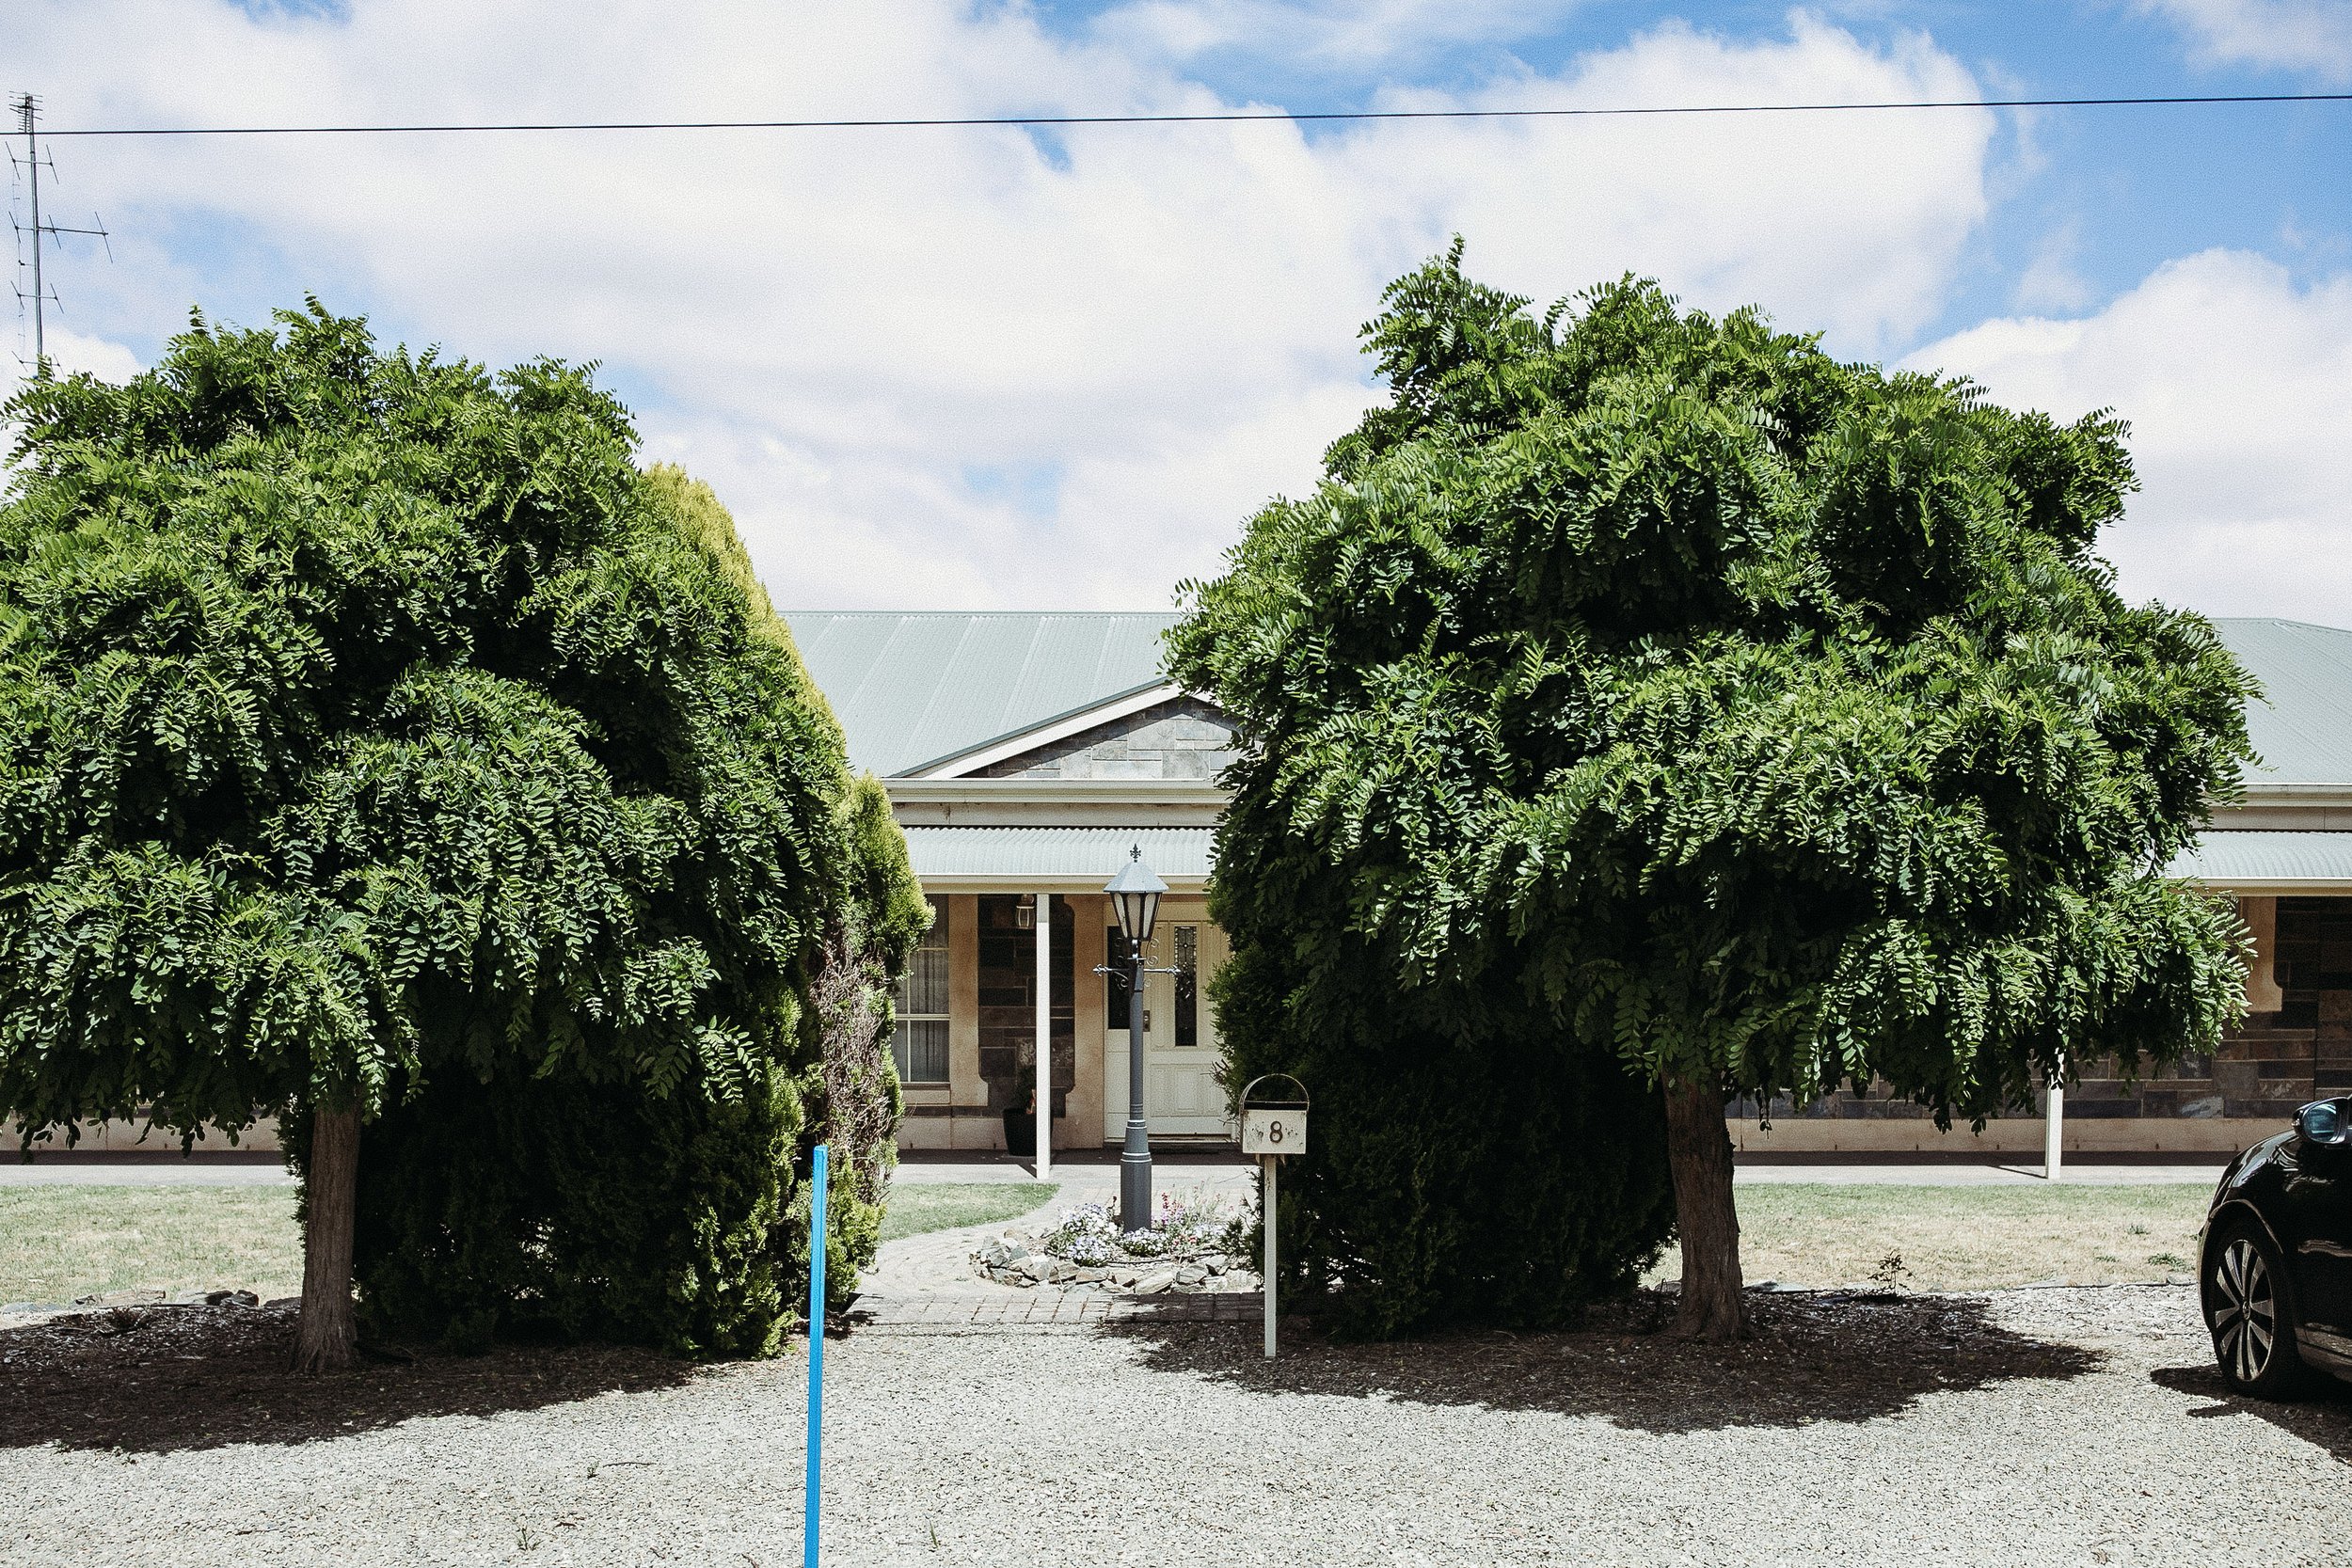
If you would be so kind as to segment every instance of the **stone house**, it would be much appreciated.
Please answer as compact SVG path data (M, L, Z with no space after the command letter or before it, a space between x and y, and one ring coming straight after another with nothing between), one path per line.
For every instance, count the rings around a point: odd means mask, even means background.
M1151 952L1145 992L1147 1103L1155 1140L1227 1140L1215 1018L1204 986L1225 952L1203 902L1213 832L1224 799L1215 778L1232 756L1232 725L1217 709L1170 684L1158 671L1167 614L792 614L787 617L803 659L845 727L852 764L884 778L936 921L901 990L896 1054L908 1106L899 1139L904 1148L1001 1148L1041 1049L1050 1062L1051 1132L1055 1148L1094 1148L1118 1141L1126 1117L1128 1003L1123 981L1095 971L1125 953L1102 886L1136 848L1168 884Z
M884 778L937 921L901 991L896 1053L908 1103L902 1148L1000 1149L1041 1047L1051 1063L1050 1122L1056 1148L1115 1145L1124 1123L1128 1010L1122 983L1095 972L1120 951L1102 885L1135 847L1169 885L1152 946L1146 995L1147 1106L1154 1141L1227 1140L1214 1009L1205 986L1226 948L1202 902L1233 727L1220 711L1161 675L1159 641L1169 613L807 613L787 616L805 662L846 728L852 764ZM2273 619L2221 620L2221 634L2265 689L2249 718L2261 763L2176 872L2236 897L2257 942L2247 1023L2217 1051L2131 1086L2092 1063L2067 1101L2069 1148L2149 1152L2233 1150L2278 1127L2305 1100L2352 1090L2352 632ZM1747 1149L2039 1151L2042 1117L2032 1105L1975 1133L1938 1134L1918 1108L1880 1094L1840 1094L1808 1106L1776 1105L1766 1132L1753 1104L1731 1106L1734 1137Z

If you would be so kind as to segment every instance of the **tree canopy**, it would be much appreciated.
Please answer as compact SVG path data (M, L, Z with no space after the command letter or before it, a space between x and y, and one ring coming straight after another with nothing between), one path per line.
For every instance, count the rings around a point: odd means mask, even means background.
M922 922L902 859L871 863L838 733L726 529L721 540L682 476L639 473L628 414L580 368L541 360L502 372L374 345L366 327L313 306L258 331L194 325L152 370L118 388L83 376L32 381L7 410L20 429L0 531L0 1105L36 1133L83 1118L143 1117L186 1136L277 1115L368 1120L439 1086L522 1078L727 1103L777 1078L815 1084L823 1028L807 1000L828 941L851 921L889 966Z
M1239 952L1257 947L1290 981L1248 993L1263 1007L1311 1008L1323 954L1282 945L1280 900L1302 879L1331 891L1399 998L1439 984L1524 1010L1684 1101L1720 1122L1725 1094L1813 1096L1882 1078L1948 1120L1989 1117L2090 1057L2114 1055L2126 1069L2211 1045L2242 1003L2241 928L2233 911L2162 872L2239 780L2249 682L2203 619L2123 601L2094 544L2136 483L2121 421L2102 412L2070 423L1996 406L1969 382L1845 363L1748 309L1714 321L1630 278L1534 317L1526 301L1466 278L1458 247L1394 285L1366 337L1394 397L1332 447L1317 491L1262 510L1216 581L1192 585L1171 660L1178 677L1218 695L1247 731L1216 889ZM1682 1193L1688 1311L1695 1212Z

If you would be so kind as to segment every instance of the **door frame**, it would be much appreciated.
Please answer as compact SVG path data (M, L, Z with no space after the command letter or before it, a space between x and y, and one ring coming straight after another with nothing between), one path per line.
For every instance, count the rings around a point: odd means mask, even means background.
M1223 934L1209 916L1203 897L1174 895L1162 897L1145 956L1147 967L1166 964L1173 958L1173 931L1179 926L1193 926L1216 934L1209 954L1198 958L1196 1004L1202 1039L1198 1047L1154 1046L1152 1042L1173 1029L1174 976L1146 974L1146 1072L1148 1084L1156 1059L1160 1068L1196 1066L1213 1079L1223 1055L1207 983L1230 950ZM1111 986L1105 984L1103 1040L1103 1121L1105 1146L1116 1146L1123 1140L1127 1113L1128 1030L1122 1019L1115 1026L1107 1014ZM1231 1118L1219 1114L1209 1126L1210 1117L1187 1117L1184 1128L1164 1127L1165 1114L1150 1118L1150 1136L1155 1141L1230 1141L1238 1134ZM1105 931L1117 930L1116 914L1104 908ZM1181 1048L1187 1058L1171 1064L1167 1057Z

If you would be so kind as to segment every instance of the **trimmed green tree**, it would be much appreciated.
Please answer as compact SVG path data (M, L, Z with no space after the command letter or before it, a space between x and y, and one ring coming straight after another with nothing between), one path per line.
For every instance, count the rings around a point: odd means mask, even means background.
M647 1096L636 1085L543 1076L516 1058L486 1074L442 1075L378 1116L362 1145L354 1266L364 1329L470 1348L501 1336L634 1341L693 1356L771 1354L796 1316L794 1284L806 1276L807 1191L794 1180L818 1140L834 1150L827 1243L829 1300L843 1304L877 1248L900 1105L888 1047L890 987L928 916L882 785L869 776L853 781L838 804L849 875L811 970L808 1006L818 1034L815 1057L765 1059L735 1094ZM789 633L771 610L725 511L708 488L671 466L647 470L648 487L683 536L716 560L750 603L755 635L789 651ZM823 705L792 664L797 704Z
M903 877L847 776L840 733L738 563L687 514L677 483L639 473L627 413L580 370L543 360L501 373L374 346L363 325L311 307L261 331L196 326L129 385L37 378L8 408L19 430L0 547L0 1105L36 1138L87 1118L141 1118L188 1137L280 1116L303 1171L306 1265L296 1366L348 1365L356 1332L350 1287L364 1123L474 1097L512 1108L510 1085L548 1085L544 1114L669 1119L689 1185L765 1185L723 1245L655 1247L723 1295L771 1253L770 1229L789 1226L792 1156L821 1130L825 1023L808 999L831 942L888 972L913 934Z
M1394 398L1331 448L1318 491L1259 513L1217 581L1192 585L1171 667L1230 707L1246 732L1215 890L1238 956L1223 1027L1243 1037L1302 1038L1335 971L1368 989L1357 1010L1409 1006L1435 988L1493 1014L1537 1017L1568 1047L1611 1055L1661 1096L1684 1268L1677 1330L1712 1338L1744 1332L1725 1099L1801 1100L1881 1080L1949 1123L1986 1118L2098 1056L2132 1070L2211 1045L2243 1005L2242 928L2232 908L2162 874L2240 776L2249 681L2199 616L2122 600L2094 543L2135 484L2120 422L2103 414L2068 424L1992 405L1970 383L1842 363L1748 309L1715 322L1631 279L1533 318L1525 301L1465 278L1454 252L1394 284L1367 336ZM1338 901L1339 921L1285 927L1300 895Z

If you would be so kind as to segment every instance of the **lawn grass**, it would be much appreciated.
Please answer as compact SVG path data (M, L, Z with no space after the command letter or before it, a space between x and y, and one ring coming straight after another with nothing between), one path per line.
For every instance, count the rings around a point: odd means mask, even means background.
M2134 1186L1966 1187L1794 1183L1742 1185L1738 1193L1746 1278L1811 1287L1887 1283L1926 1290L1986 1289L2059 1278L2079 1282L2158 1281L2190 1272L2209 1189L2204 1183ZM298 1292L302 1262L290 1187L0 1186L0 1302L68 1302L78 1296L125 1289L248 1289L266 1299ZM884 1240L1012 1219L1052 1201L1053 1183L894 1184L883 1224ZM1651 1278L1678 1276L1679 1259L1670 1245Z
M247 1289L265 1299L298 1294L303 1265L293 1188L280 1186L148 1186L58 1184L0 1188L0 1302L71 1302L81 1295L135 1288L166 1290Z
M882 1232L884 1242L943 1229L1010 1220L1048 1203L1058 1190L1057 1183L897 1183L891 1187Z
M2198 1235L2211 1192L2210 1182L2122 1186L2070 1185L2018 1187L1758 1183L1737 1188L1743 1275L1751 1282L1831 1286L1882 1283L1920 1290L1987 1289L2062 1278L2076 1283L2158 1282L2193 1272ZM1651 1277L1678 1277L1679 1259L1671 1244Z
M167 1290L247 1289L265 1299L298 1294L302 1271L300 1234L294 1219L294 1191L289 1187L60 1185L0 1187L0 1302L66 1303L84 1295L137 1288ZM1049 1201L1057 1188L1052 1183L894 1185L883 1222L883 1240L1013 1218Z

